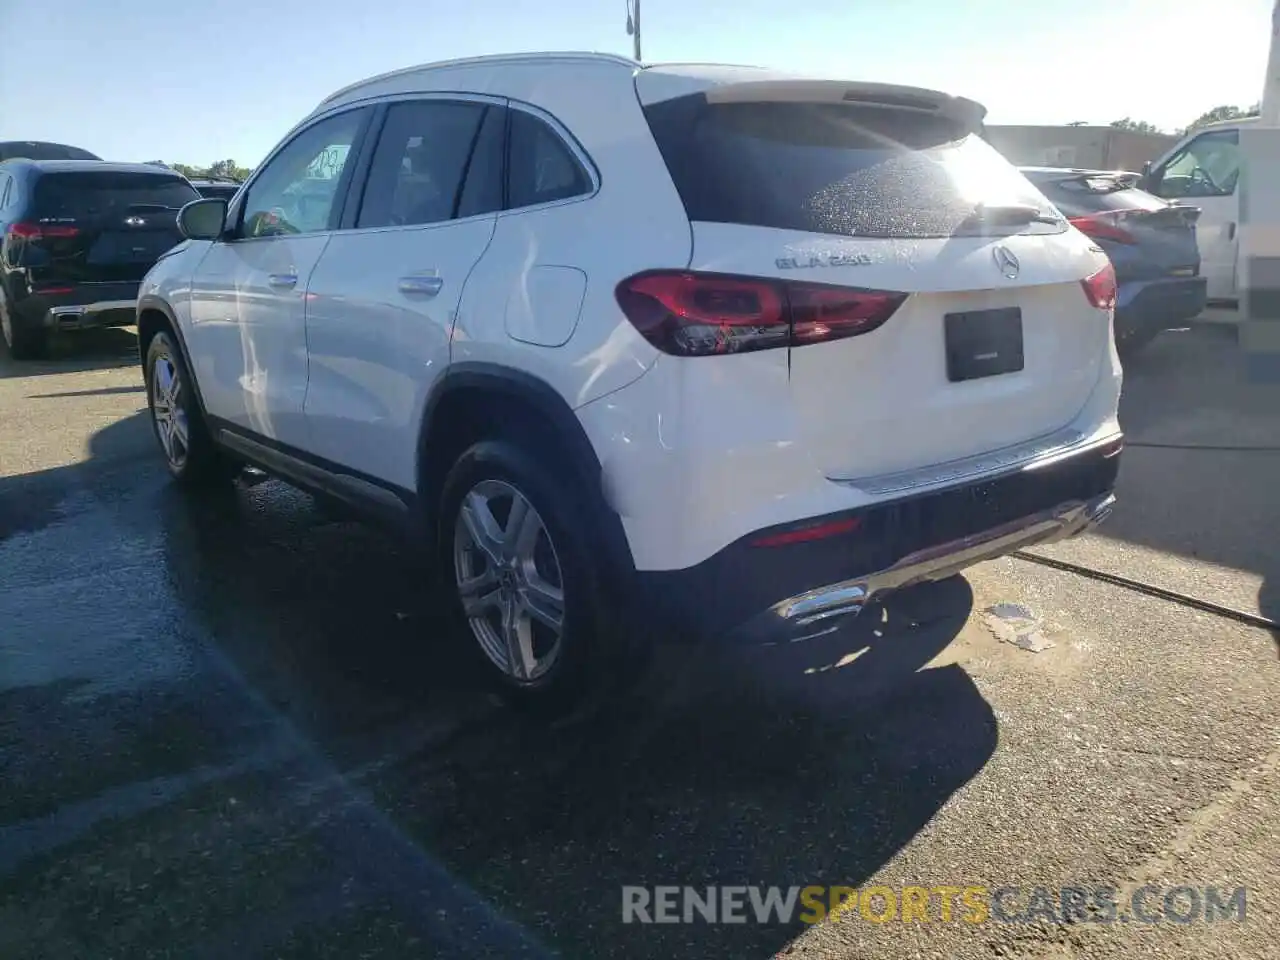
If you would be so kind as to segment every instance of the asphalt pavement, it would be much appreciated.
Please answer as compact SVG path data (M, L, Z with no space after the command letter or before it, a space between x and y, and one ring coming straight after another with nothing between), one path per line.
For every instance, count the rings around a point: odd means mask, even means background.
M904 593L831 634L796 645L748 650L664 645L633 694L588 721L549 729L518 718L479 688L429 601L419 559L380 533L334 517L279 482L242 483L224 496L191 497L169 486L152 444L131 330L70 337L53 360L30 366L0 358L0 958L63 958L784 957L877 958L1280 957L1280 649L1271 633L1212 614L1015 558L981 565L964 576ZM1169 332L1127 370L1123 417L1128 436L1116 514L1103 530L1042 553L1280 619L1280 386L1245 384L1231 330ZM623 885L1062 888L1083 885L1247 888L1245 919L1205 922L874 922L855 912L837 922L623 924ZM1000 639L985 611L999 601L1026 605L1039 625L1038 653Z

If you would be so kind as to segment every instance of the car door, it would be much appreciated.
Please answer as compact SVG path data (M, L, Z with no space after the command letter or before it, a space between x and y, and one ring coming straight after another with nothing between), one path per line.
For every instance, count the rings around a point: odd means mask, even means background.
M428 390L447 367L456 312L466 279L489 245L501 200L505 103L492 98L451 96L404 99L388 103L366 176L357 180L343 229L334 234L311 276L307 291L307 330L310 370L305 410L316 454L402 491L415 489L418 429Z
M1238 188L1242 162L1237 129L1219 129L1207 131L1191 139L1150 173L1148 191L1169 201L1200 207L1201 213L1196 225L1197 241L1201 259L1201 273L1206 278L1207 294L1210 300L1226 300L1238 297L1237 276L1239 197Z
M307 358L304 297L307 283L338 222L357 151L372 112L368 107L330 115L306 126L275 150L251 181L230 212L227 239L214 242L192 276L190 350L207 412L230 426L302 451L308 447L307 426L303 411L307 380Z

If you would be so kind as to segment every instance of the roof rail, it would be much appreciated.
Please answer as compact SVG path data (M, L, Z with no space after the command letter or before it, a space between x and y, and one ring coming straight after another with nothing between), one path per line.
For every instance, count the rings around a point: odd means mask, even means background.
M579 60L612 63L634 69L642 65L631 58L609 53L568 51L564 52L534 52L485 55L425 63L398 69L358 81L340 89L321 101L321 107L365 86L426 70L476 65L565 60Z

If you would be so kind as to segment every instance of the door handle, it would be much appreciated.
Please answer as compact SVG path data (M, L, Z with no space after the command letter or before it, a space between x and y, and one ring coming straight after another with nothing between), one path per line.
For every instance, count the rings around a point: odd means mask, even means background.
M427 276L408 276L400 278L398 285L399 291L406 294L413 294L433 297L439 293L443 286L443 279L438 276L425 275Z
M1235 237L1236 229L1236 222L1229 222L1227 225L1227 239L1232 241Z
M268 274L268 284L273 287L279 287L290 288L296 285L299 277L293 273L287 274Z

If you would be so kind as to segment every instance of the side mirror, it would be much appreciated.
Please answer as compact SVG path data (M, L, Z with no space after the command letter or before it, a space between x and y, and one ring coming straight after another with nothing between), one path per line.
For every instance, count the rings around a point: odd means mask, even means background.
M179 210L177 221L178 229L185 238L195 240L217 240L223 236L227 218L227 202L223 199L203 198L188 203Z
M1141 175L1136 185L1141 189L1150 192L1155 185L1152 178L1152 169L1153 165L1152 161L1148 160L1143 165Z

